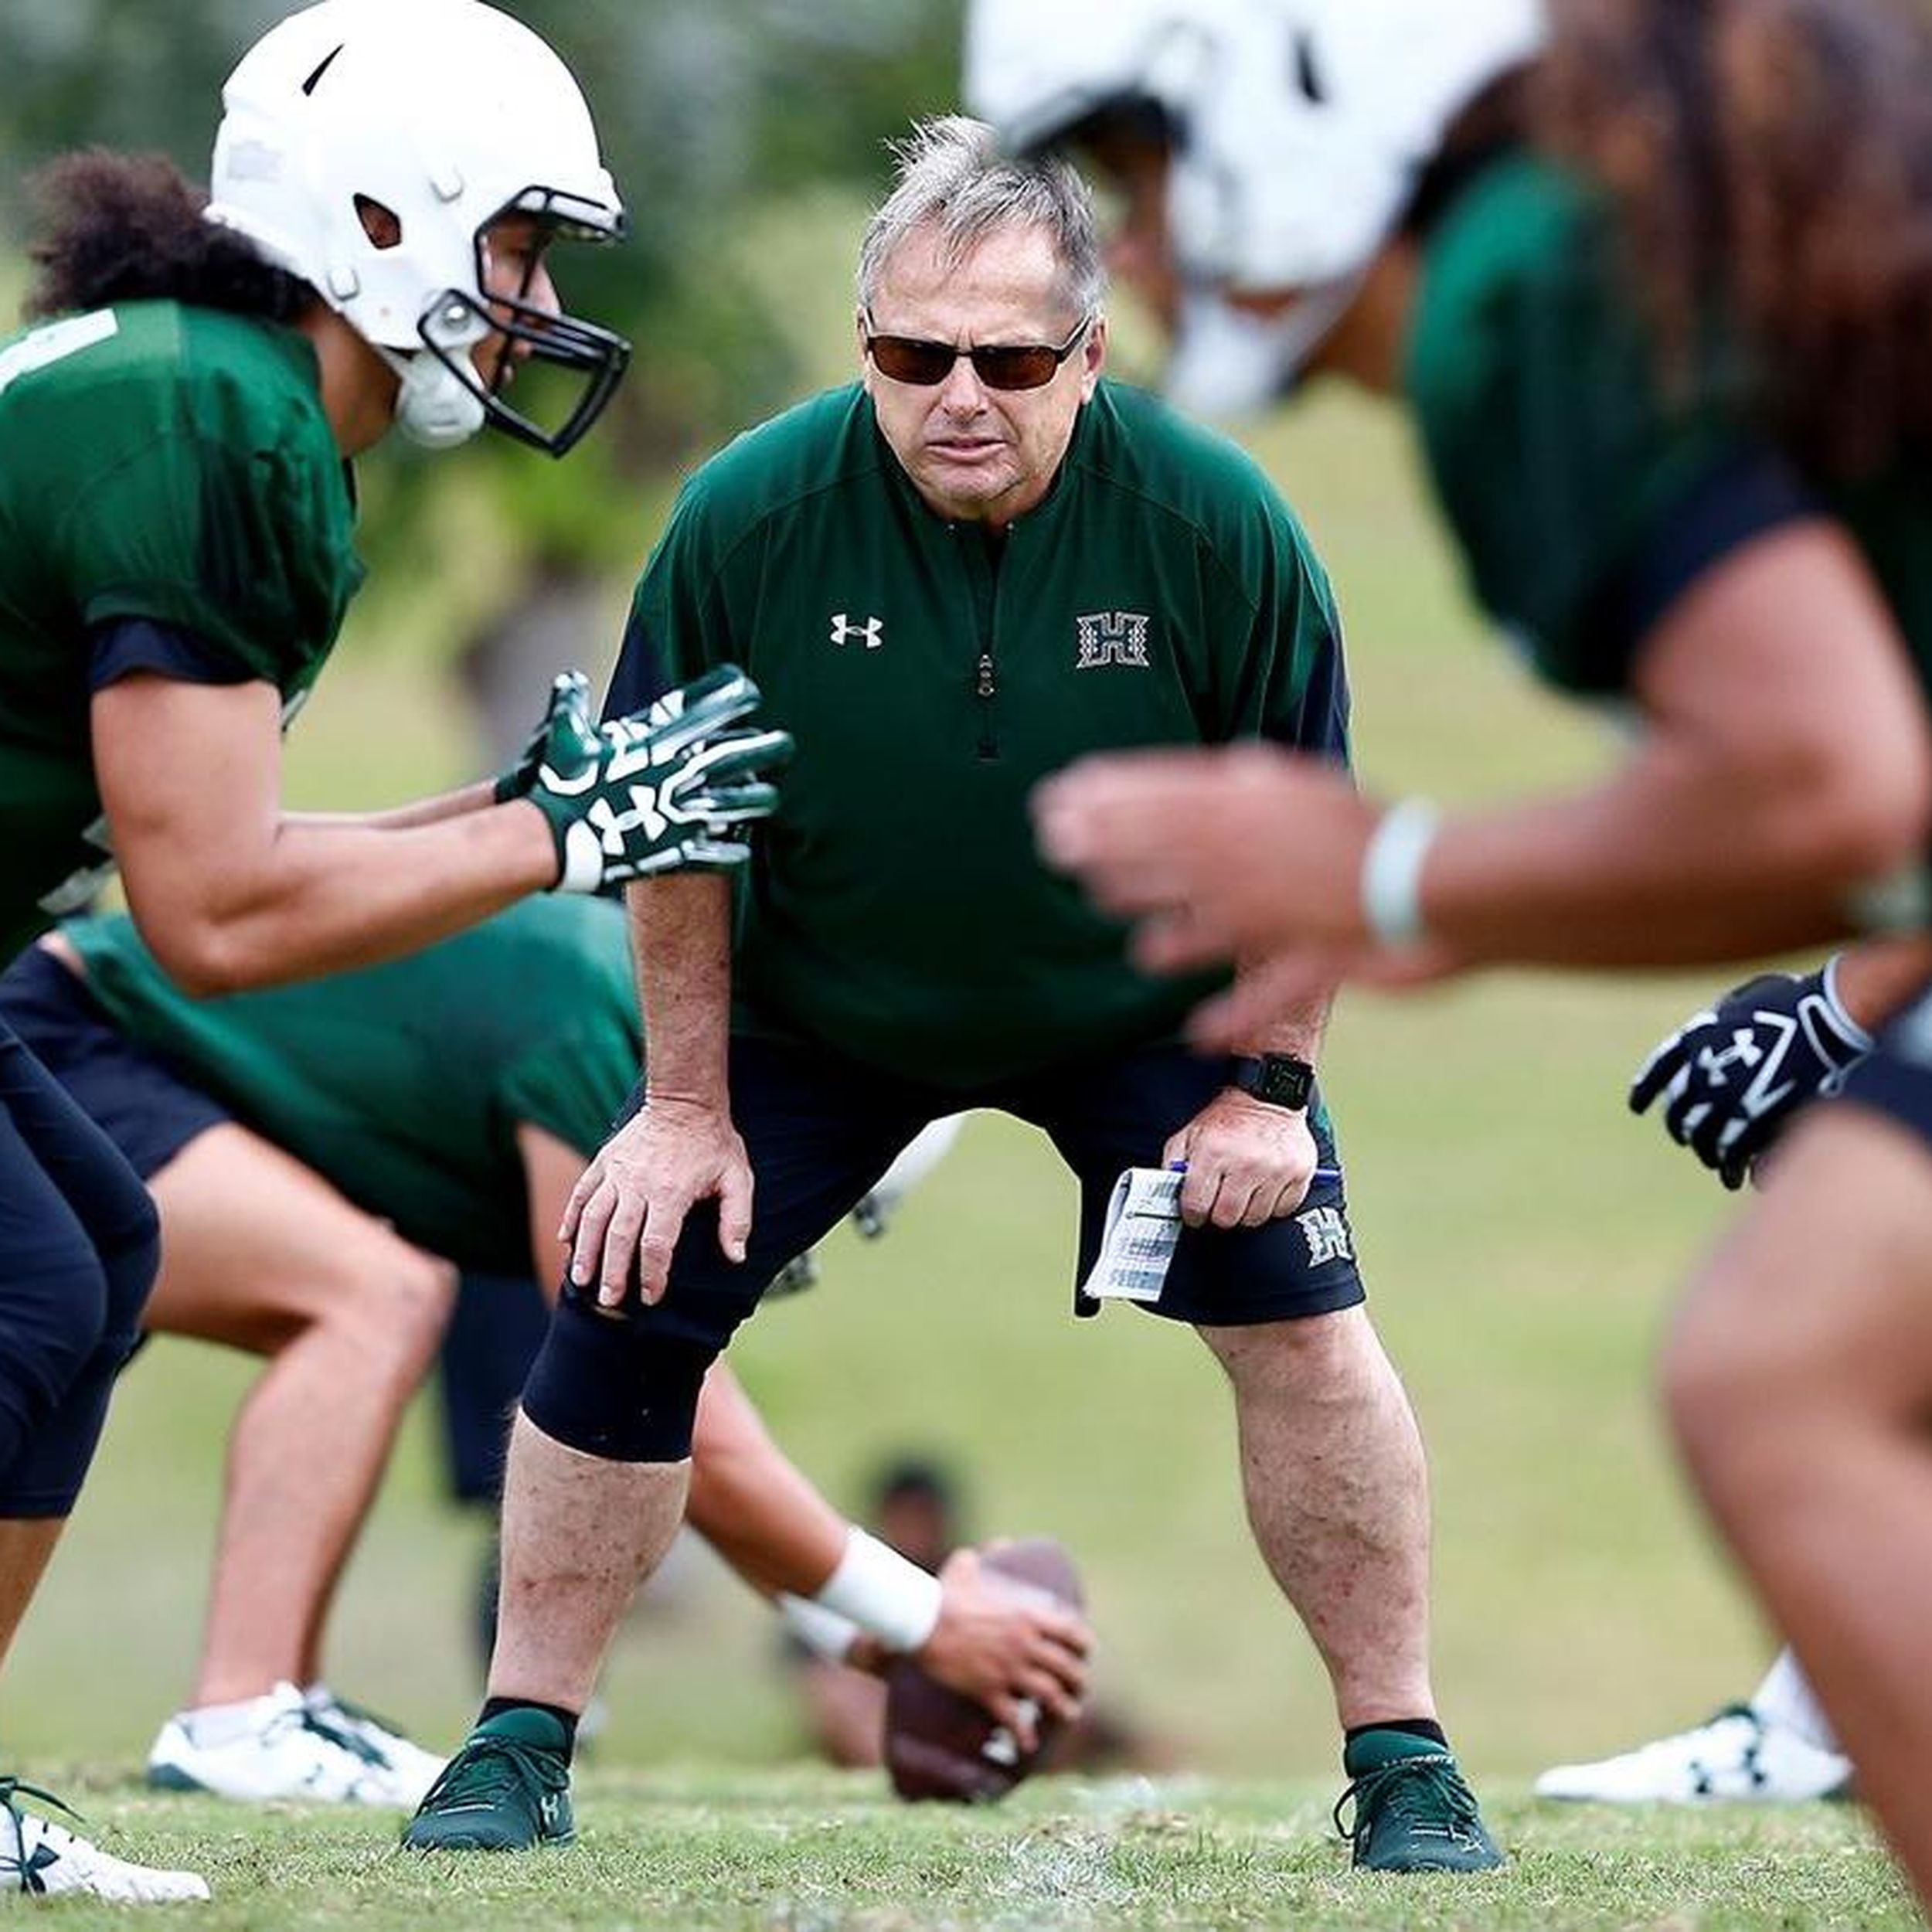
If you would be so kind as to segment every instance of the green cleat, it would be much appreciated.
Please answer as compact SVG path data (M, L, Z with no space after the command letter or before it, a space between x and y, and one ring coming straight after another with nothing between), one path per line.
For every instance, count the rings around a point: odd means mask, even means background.
M546 1713L526 1707L504 1712L477 1726L437 1777L402 1834L403 1846L417 1850L530 1850L545 1844L568 1844L575 1834L569 1785L569 1760L563 1727Z
M1395 1872L1486 1871L1505 1862L1481 1820L1476 1799L1458 1768L1453 1753L1423 1738L1393 1730L1372 1730L1359 1736L1347 1747L1344 1765L1352 1781L1335 1808L1335 1828L1352 1839L1352 1866L1359 1869ZM1352 1832L1342 1825L1342 1809L1352 1799L1355 1806Z

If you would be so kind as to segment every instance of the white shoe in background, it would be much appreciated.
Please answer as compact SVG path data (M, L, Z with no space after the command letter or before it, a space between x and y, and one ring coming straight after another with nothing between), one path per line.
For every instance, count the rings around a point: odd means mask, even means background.
M1849 1795L1853 1772L1849 1758L1818 1747L1788 1728L1766 1722L1748 1704L1727 1707L1703 1725L1599 1761L1556 1767L1539 1776L1532 1789L1539 1798L1614 1803L1798 1802Z
M386 1770L395 1803L413 1811L417 1808L447 1761L445 1755L426 1750L372 1713L338 1698L325 1684L315 1684L303 1692L304 1702L312 1726L373 1752Z
M163 1726L148 1756L146 1781L158 1788L199 1791L249 1802L290 1799L330 1803L401 1807L414 1803L398 1789L388 1767L369 1749L312 1723L301 1691L284 1682L260 1697L236 1704L179 1712Z

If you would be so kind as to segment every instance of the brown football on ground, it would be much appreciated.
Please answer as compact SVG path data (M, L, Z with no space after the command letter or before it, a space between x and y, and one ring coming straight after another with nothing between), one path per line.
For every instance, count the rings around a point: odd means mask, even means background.
M894 1665L889 1675L884 1725L885 1757L894 1791L903 1799L985 1803L999 1800L1036 1770L1060 1727L1057 1720L1042 1714L1036 1748L1022 1752L1012 1732L976 1701L943 1685L908 1658ZM1077 1608L1084 1604L1078 1575L1063 1546L1049 1538L1034 1538L985 1544L979 1550L983 1567L1019 1589L1037 1592Z

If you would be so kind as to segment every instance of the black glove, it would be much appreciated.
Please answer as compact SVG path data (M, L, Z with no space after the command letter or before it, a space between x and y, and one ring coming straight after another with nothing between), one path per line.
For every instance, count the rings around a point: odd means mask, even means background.
M736 667L724 666L664 696L645 712L594 726L567 707L556 715L550 749L527 796L549 821L557 850L560 890L590 893L647 875L672 869L726 870L745 862L750 849L737 828L770 815L778 795L764 774L784 765L793 747L786 733L742 726L760 700L757 685Z
M574 670L560 674L553 681L544 713L536 723L515 762L495 777L492 801L498 804L527 796L535 786L540 769L564 743L563 733L580 728L586 731L594 730L590 684L583 673Z
M1671 1136L1717 1172L1725 1187L1736 1190L1796 1112L1819 1095L1831 1093L1872 1046L1871 1037L1846 1012L1835 992L1835 961L1811 975L1772 973L1749 981L1691 1018L1655 1049L1633 1081L1628 1097L1632 1111L1641 1114L1662 1094L1664 1125Z

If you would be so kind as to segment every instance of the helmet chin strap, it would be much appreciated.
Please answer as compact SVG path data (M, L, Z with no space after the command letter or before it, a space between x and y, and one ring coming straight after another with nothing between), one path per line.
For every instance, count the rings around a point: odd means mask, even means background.
M451 361L466 362L471 350L488 334L488 321L468 301L453 300L435 303L420 325L427 346L414 351L401 351L378 344L372 345L400 379L393 416L403 434L419 446L433 451L453 448L468 440L485 426L488 412L481 392L450 365Z
M485 427L488 415L482 400L458 375L427 349L406 353L377 345L377 352L400 378L393 417L404 435L420 447L434 451L453 448L468 440Z
M1279 315L1264 315L1237 308L1220 291L1196 287L1185 294L1162 387L1169 400L1185 411L1216 420L1236 419L1263 410L1295 387L1306 361L1341 318L1361 287L1362 276L1353 274L1307 291Z

